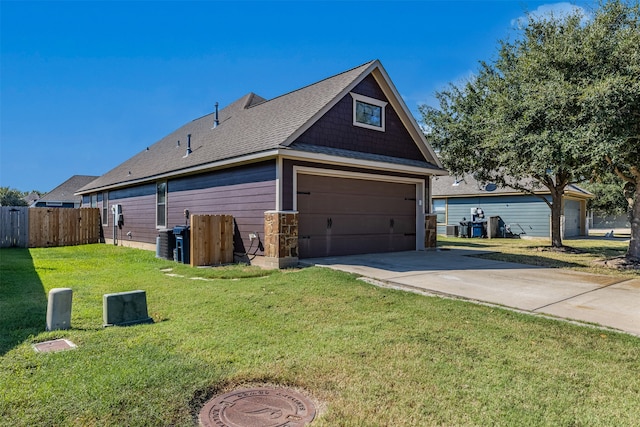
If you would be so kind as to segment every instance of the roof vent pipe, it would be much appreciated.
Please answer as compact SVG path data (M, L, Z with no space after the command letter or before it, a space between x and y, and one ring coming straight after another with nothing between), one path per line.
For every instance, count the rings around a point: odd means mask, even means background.
M214 122L214 124L213 128L215 128L219 125L218 108L219 105L217 101L215 104Z
M191 134L188 134L187 137L188 137L187 146L185 157L192 153L191 144Z

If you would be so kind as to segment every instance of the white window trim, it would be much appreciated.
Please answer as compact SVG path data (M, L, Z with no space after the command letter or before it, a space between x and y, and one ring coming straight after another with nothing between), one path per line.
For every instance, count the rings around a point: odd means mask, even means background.
M102 203L101 216L103 216L102 220L102 224L103 226L107 226L109 225L108 216L109 218L108 197L108 193L106 190L103 194ZM107 215L104 215L104 214L106 210Z
M353 125L356 126L379 131L384 132L385 130L385 119L386 115L385 113L387 102L376 99L355 93L349 92L353 99ZM381 125L380 127L367 124L356 121L356 107L358 101L361 102L381 107Z
M156 181L156 193L155 204L156 210L155 208L156 216L156 229L167 229L168 217L167 219L168 213L167 204L168 194L168 184L166 180L162 181ZM164 210L164 215L165 225L158 225L158 195L157 186L162 183L166 184L165 185Z

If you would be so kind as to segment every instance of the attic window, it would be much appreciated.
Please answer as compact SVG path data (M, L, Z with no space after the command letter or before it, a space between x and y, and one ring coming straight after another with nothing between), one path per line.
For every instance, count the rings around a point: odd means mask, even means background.
M353 125L370 129L381 131L385 131L385 109L387 102L382 101L362 95L354 93L350 93L353 99Z

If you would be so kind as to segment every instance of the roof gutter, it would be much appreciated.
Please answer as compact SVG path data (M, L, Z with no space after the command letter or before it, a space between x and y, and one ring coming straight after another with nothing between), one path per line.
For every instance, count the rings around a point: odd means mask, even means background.
M204 164L187 168L181 170L168 172L138 179L111 184L99 187L91 188L73 193L76 195L81 195L124 187L128 187L136 185L143 184L172 177L176 177L223 168L227 166L244 164L275 157L279 154L280 150L274 149L249 155L221 160L216 162Z
M87 189L73 194L80 196L86 194L139 185L173 177L178 177L223 168L228 166L245 164L280 156L284 158L318 162L336 165L360 167L390 172L410 173L424 175L448 175L448 171L437 168L427 168L369 160L356 160L339 156L306 152L288 148L279 148L223 160L187 168L177 171L173 171L133 180Z

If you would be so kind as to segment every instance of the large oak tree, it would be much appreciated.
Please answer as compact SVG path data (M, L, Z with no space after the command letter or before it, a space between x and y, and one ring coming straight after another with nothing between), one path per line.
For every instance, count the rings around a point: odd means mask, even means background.
M439 152L446 167L456 176L471 172L479 180L513 188L542 197L551 209L552 228L551 241L553 246L562 247L560 223L562 211L562 194L568 185L612 171L628 183L627 191L633 190L632 237L627 257L640 259L640 89L640 34L638 5L616 0L604 3L588 18L578 9L566 16L529 16L515 40L500 42L496 60L482 62L476 76L463 85L453 85L435 94L441 106L436 109L425 105L420 107L427 136ZM539 189L548 189L550 197L539 196Z

